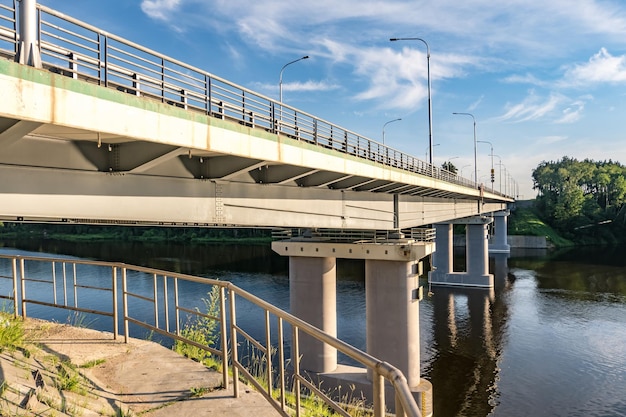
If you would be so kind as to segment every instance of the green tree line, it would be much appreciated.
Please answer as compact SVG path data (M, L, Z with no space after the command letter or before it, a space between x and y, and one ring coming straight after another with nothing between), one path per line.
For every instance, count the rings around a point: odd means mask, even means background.
M541 162L532 172L533 186L538 192L535 206L540 217L565 236L580 243L610 243L624 240L626 201L626 167L617 162L610 161L595 161L587 159L580 161L564 156L560 161Z

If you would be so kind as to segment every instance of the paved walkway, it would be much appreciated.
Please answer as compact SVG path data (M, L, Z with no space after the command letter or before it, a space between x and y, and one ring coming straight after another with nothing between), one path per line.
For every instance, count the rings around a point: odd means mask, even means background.
M229 390L221 389L221 374L183 357L159 344L143 340L131 339L128 344L123 343L123 336L116 342L110 333L28 319L26 323L28 344L24 350L12 352L0 351L0 377L4 382L1 388L0 416L10 415L65 416L79 415L83 417L116 415L156 417L175 416L241 416L272 417L280 415L259 393L244 385L240 385L241 398L233 398L232 383ZM59 390L59 384L73 385L73 389ZM79 375L68 363L78 366ZM90 362L93 366L83 367Z

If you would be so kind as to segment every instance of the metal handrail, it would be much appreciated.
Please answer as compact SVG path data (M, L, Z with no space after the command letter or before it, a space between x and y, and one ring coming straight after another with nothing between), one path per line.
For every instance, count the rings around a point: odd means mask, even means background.
M376 417L383 417L385 413L384 380L388 381L395 390L396 415L422 416L404 376L397 368L366 353L326 333L229 282L121 263L18 255L0 255L0 299L12 301L14 315L26 317L27 305L36 305L88 313L112 318L113 325L111 330L115 339L119 336L118 317L123 323L122 335L127 343L130 336L129 325L134 325L207 351L221 358L223 385L229 387L228 364L232 366L235 398L239 395L239 374L255 386L282 416L290 416L294 409L286 404L287 381L292 379L294 383L292 393L296 398L295 414L300 415L301 392L300 385L304 385L321 400L344 416L348 415L343 406L313 384L299 368L300 361L298 335L302 332L334 348L372 372L373 396L373 412ZM185 306L180 302L178 286L182 282L191 282L219 288L219 313L214 316L199 312L197 308ZM214 320L219 323L220 347L207 346L185 337L181 327L180 312ZM242 299L263 310L264 341L256 339L237 324L238 313L236 299ZM240 358L237 351L239 337L243 337L262 353L266 366L264 377L268 383L264 387ZM88 290L111 295L111 307L109 311L78 307L83 292ZM286 367L283 327L285 323L292 327L292 346L291 359L293 366L288 374ZM88 274L82 266L93 268L104 268L110 278L108 287L100 280L97 285L83 282L98 276L90 270ZM151 319L135 316L132 312L134 305L147 302L153 304L153 315ZM34 294L26 297L29 285L52 285L52 290L38 299ZM134 281L128 277L136 275L152 276L152 288L139 287L131 288ZM278 327L277 342L271 343L271 318L276 318ZM170 310L174 311L175 326L170 326ZM278 348L279 360L273 360L272 351ZM63 279L56 279L56 270L63 270ZM117 301L120 295L122 300L121 313ZM51 265L50 272L45 272L45 264ZM69 280L65 274L67 270L72 270ZM63 294L62 300L57 300L56 293ZM7 285L3 285L3 280L12 281ZM31 273L30 264L35 265Z

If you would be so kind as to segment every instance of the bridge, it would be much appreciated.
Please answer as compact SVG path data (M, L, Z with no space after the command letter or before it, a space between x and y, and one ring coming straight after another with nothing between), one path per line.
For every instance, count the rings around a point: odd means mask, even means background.
M434 224L437 244L430 281L436 284L493 287L493 277L488 272L486 226L495 219L495 250L506 251L506 206L515 199L308 113L141 46L29 0L0 0L0 179L0 221L62 223L220 227L283 227L291 240L273 242L273 250L290 258L292 313L331 334L336 334L335 258L365 258L367 292L378 296L368 299L368 353L398 365L414 388L423 383L419 375L419 347L417 278L421 259L435 251L429 226ZM468 271L452 271L452 224L467 224ZM304 368L324 375L337 369L336 351L321 350L311 341ZM292 235L290 229L309 229L306 235ZM399 341L390 349L390 338Z

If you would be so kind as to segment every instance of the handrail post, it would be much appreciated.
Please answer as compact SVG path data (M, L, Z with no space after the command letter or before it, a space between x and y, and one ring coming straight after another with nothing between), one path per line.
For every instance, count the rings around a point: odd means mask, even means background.
M239 397L239 385L238 381L239 377L239 371L237 367L238 359L236 319L235 294L233 290L229 288L230 313L231 333L231 359L233 370L233 389L234 397L237 398Z
M26 319L26 300L25 277L25 260L22 258L20 258L20 280L21 292L22 318Z
M113 297L112 304L113 314L113 328L114 340L117 340L119 331L119 326L118 319L119 321L118 304L118 299L117 276L117 267L112 265L112 287Z
M222 286L220 286L220 327L221 331L222 351L222 374L224 390L229 388L228 367L229 360L228 357L228 350L227 327L227 318L225 300L225 288Z
M122 296L123 304L123 310L124 332L124 340L127 344L129 340L129 334L128 311L127 288L127 269L124 267L122 267L122 284L123 298Z
M18 318L18 302L17 281L18 281L17 274L17 259L13 257L12 262L13 284L13 302L14 318Z
M372 379L373 388L374 416L377 417L385 417L385 401L384 384L384 380L383 376L374 369Z
M299 336L298 327L292 325L293 350L292 357L294 369L294 385L293 389L295 397L296 402L295 406L296 410L296 417L300 417L301 413L301 394L300 371L300 357L299 340Z

